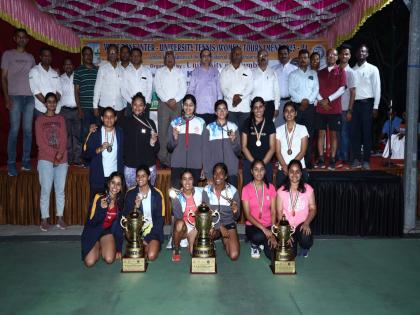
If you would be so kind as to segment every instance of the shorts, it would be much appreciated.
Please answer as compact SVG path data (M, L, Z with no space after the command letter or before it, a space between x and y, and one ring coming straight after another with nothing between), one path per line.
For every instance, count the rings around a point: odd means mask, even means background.
M235 229L236 229L237 226L236 223L231 223L223 226L228 230Z
M341 126L342 120L341 114L324 114L316 113L315 116L315 129L318 130L326 130L328 125L329 130L338 132L341 131Z
M185 222L187 229L187 235L192 231L196 229L195 226L194 226L187 222Z

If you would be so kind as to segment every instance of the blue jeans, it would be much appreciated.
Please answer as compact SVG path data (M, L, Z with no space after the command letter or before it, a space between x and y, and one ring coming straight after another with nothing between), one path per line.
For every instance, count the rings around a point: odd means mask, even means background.
M341 129L339 145L338 152L338 159L343 161L345 162L350 161L349 154L350 134L351 130L350 129L351 124L348 120L347 122L346 114L347 116L347 111L343 111L342 114L342 125Z
M53 163L49 161L43 160L38 160L38 166L39 180L41 188L40 203L41 216L43 220L44 219L49 218L49 205L51 189L54 182L54 187L56 203L56 216L62 216L64 211L64 207L65 199L64 190L65 186L68 167L67 163L60 164L54 167Z
M11 166L15 166L16 162L16 150L17 138L19 131L20 127L21 117L22 115L23 127L23 151L22 160L23 164L29 164L30 160L30 156L32 143L32 128L34 105L34 96L10 96L12 103L12 107L9 112L10 128L8 138L8 143L7 147L8 157L7 164Z

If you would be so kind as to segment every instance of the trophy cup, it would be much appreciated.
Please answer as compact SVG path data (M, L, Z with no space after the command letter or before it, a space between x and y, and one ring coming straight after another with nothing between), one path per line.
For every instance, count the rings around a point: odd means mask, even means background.
M147 264L145 258L144 248L142 236L142 230L143 226L146 221L143 216L138 210L139 209L135 206L128 216L129 217L121 216L120 224L124 231L125 236L127 243L124 257L122 259L122 272L145 272L147 268ZM148 195L139 194L141 200L145 199Z
M283 215L278 226L272 225L271 230L276 237L278 242L277 248L275 250L275 254L272 262L271 267L273 274L296 274L295 258L291 247L288 242L292 234L294 233L284 215Z
M210 229L214 227L214 225L218 223L220 219L220 213L216 210L212 211L207 205L203 203L197 207L196 212L190 211L187 218L188 223L196 227L198 233L193 246L193 251L191 267L191 273L196 274L202 273L207 274L216 273L217 271L215 254L214 243L210 236ZM195 217L195 225L190 220L191 215ZM213 223L213 217L217 217L217 221Z

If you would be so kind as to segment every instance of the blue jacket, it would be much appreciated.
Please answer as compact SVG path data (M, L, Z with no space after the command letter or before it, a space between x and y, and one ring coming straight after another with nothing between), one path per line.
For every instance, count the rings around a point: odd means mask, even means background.
M148 242L152 240L157 240L162 243L164 239L164 235L163 231L165 214L165 204L162 192L158 189L150 185L151 197L152 221L153 226L149 234L144 237L144 241ZM133 209L135 202L136 197L139 192L139 187L137 186L127 191L124 204L124 208L123 215L127 217Z
M82 261L100 238L104 232L103 223L107 212L107 208L101 208L101 200L106 196L102 194L96 194L90 206L87 219L81 237L81 245ZM121 252L123 243L123 232L120 226L120 221L122 214L122 210L121 203L118 203L119 211L117 217L109 228L116 241L116 246L117 252Z
M104 141L101 136L101 128L98 128L95 132L89 135L85 144L83 148L83 158L90 162L89 182L91 186L98 187L105 187L105 179L103 166L102 159L102 153L97 154L96 149L101 146ZM117 149L117 170L123 175L123 137L123 133L120 128L116 127Z

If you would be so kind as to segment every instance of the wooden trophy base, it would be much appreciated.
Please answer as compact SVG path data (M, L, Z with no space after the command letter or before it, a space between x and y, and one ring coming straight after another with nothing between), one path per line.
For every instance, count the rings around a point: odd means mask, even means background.
M296 274L296 267L295 260L287 261L281 261L273 260L272 264L270 265L271 271L272 269L273 274L280 275L291 275Z
M191 266L190 273L195 274L213 274L217 273L216 259L215 257L201 258L197 257L193 257L192 260Z
M146 272L147 268L147 263L145 258L133 258L123 257L122 260L122 267L121 272Z

